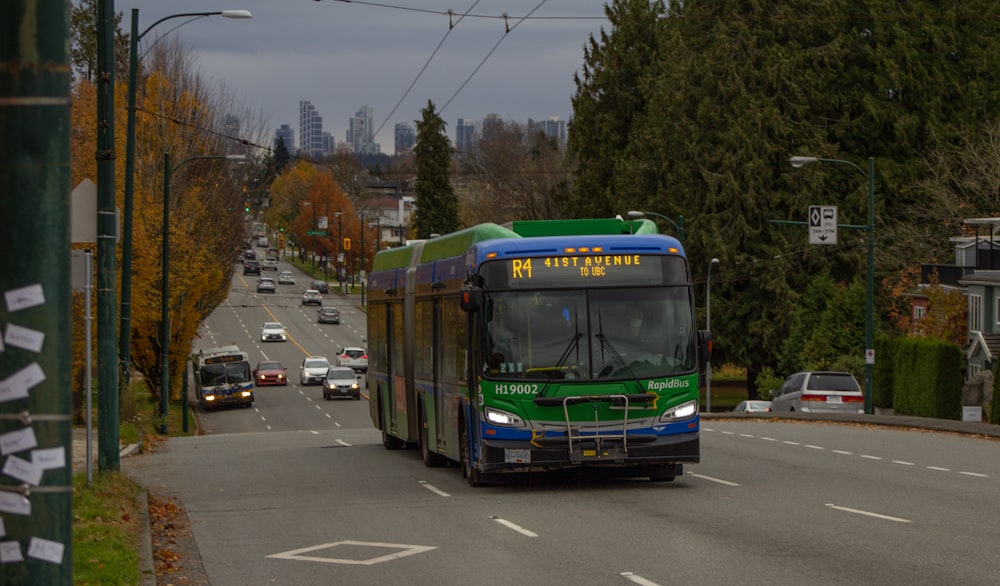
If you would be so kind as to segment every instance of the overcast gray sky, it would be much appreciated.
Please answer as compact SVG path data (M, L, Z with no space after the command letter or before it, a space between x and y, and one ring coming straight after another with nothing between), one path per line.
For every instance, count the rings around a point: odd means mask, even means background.
M165 15L244 8L254 13L251 20L228 19L217 16L189 21L179 18L162 22L143 37L139 53L160 35L173 34L193 52L199 71L224 85L237 98L262 112L268 124L268 140L280 124L290 124L299 140L299 100L310 100L323 118L323 128L338 141L345 141L348 119L363 105L374 107L374 122L382 152L392 154L394 124L415 121L431 99L446 123L452 141L457 118L480 119L490 113L519 122L553 116L569 120L574 74L582 69L584 47L590 35L599 36L600 27L608 28L602 0L390 0L386 2L344 2L333 0L115 0L115 11L123 14L122 27L128 33L132 9L138 7L140 32ZM450 33L448 10L454 11ZM511 30L505 34L504 13Z

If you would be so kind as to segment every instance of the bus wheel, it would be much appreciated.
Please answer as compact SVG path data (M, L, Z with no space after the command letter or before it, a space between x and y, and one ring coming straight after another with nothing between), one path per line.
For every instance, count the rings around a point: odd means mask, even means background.
M432 468L445 466L447 463L447 459L441 455L433 451L429 448L428 433L428 427L425 413L422 408L420 411L420 422L419 445L422 459L426 467Z
M486 483L483 477L484 475L476 469L472 462L472 450L469 435L464 421L461 425L460 441L462 473L471 487L477 487L484 486Z
M670 482L674 481L677 475L683 475L683 468L681 464L664 464L666 465L652 466L649 470L649 480L657 482Z
M381 427L382 443L385 449L392 450L401 449L404 445L403 441L389 434L387 430L387 426L380 401L379 408L379 419Z

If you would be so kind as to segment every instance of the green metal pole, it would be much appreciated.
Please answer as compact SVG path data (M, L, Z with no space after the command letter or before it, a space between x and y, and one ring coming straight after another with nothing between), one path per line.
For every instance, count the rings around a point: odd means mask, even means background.
M868 192L869 197L868 224L867 276L866 291L866 341L864 410L866 414L873 414L873 369L875 360L874 341L874 263L875 229L874 216L875 210L874 187L874 157L868 157Z
M121 268L121 293L119 335L119 359L121 371L121 393L128 392L130 381L130 345L131 341L130 310L131 291L134 173L136 119L137 49L139 37L138 24L139 9L131 9L131 25L127 98L128 102L127 111L126 150L123 207L122 261Z
M189 410L188 406L189 378L188 365L190 361L187 361L184 366L184 371L181 400L182 420L182 430L186 435L189 431Z
M168 434L169 392L169 350L170 336L169 313L169 257L170 209L169 186L170 170L169 153L164 153L163 172L163 217L161 289L161 363L160 414L162 418L161 433Z
M0 2L0 122L0 208L4 226L0 233L0 280L0 323L9 337L16 325L22 333L5 341L0 357L0 380L4 380L4 401L0 402L0 434L30 434L32 445L11 441L4 451L5 472L3 486L9 503L31 505L19 513L4 510L2 538L7 553L16 547L23 560L0 564L0 584L72 584L72 469L70 465L72 389L80 393L69 366L74 358L67 326L72 323L70 269L70 117L69 4L63 0ZM57 449L67 462L56 468L43 471L36 487L17 476L14 456L31 463L33 450ZM45 547L55 558L43 560L28 555L29 546L36 537L58 545L59 551Z
M117 304L116 209L114 132L114 0L98 1L97 145L97 266L97 334L99 470L116 470L120 469L119 441L119 400L117 334Z
M365 215L361 213L361 307L365 307Z

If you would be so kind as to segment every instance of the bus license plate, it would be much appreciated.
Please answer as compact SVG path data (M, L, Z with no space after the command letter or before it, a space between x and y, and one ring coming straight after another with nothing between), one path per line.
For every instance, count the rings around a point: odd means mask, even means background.
M504 455L505 463L531 463L531 454L530 449L520 449L504 448Z

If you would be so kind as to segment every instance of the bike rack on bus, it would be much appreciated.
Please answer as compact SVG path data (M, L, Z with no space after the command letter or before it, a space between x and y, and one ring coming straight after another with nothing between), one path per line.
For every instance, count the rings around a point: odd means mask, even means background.
M656 399L655 395L644 393L639 394L584 395L561 397L536 397L534 402L540 406L562 406L566 425L566 435L570 460L575 463L595 459L618 459L628 455L628 443L627 428L629 421L629 407L631 402L648 404ZM584 403L615 403L624 407L624 414L620 433L615 425L615 432L601 433L601 423L594 409L594 432L586 435L578 424L576 434L569 415L569 406ZM621 440L620 446L605 447L604 442ZM595 446L592 454L581 444L593 442Z

